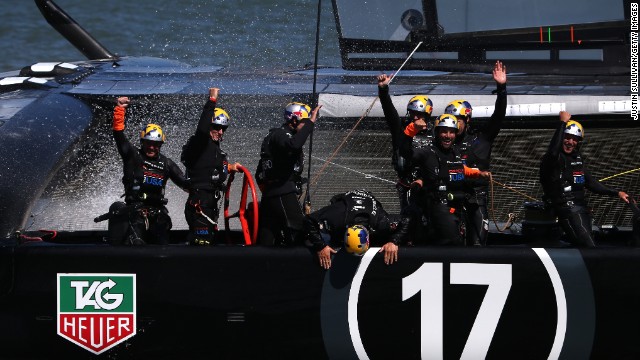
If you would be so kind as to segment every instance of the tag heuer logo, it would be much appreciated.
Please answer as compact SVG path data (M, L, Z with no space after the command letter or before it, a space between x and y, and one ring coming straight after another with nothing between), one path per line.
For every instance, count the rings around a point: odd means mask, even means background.
M113 347L136 334L136 274L57 274L57 334L94 353L99 354Z

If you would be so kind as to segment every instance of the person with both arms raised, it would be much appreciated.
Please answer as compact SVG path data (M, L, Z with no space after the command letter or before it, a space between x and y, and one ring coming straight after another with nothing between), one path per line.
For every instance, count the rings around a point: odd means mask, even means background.
M435 142L433 146L420 149L413 148L411 138L428 126L424 120L417 120L407 126L403 140L400 146L401 154L410 159L418 167L421 178L415 181L411 186L423 188L420 193L423 198L420 202L425 207L424 212L429 218L429 226L433 229L434 237L429 239L429 243L439 245L465 245L460 233L460 224L464 221L463 210L464 199L466 196L464 183L466 178L489 177L489 172L470 168L464 165L458 152L453 146L458 128L458 120L450 114L443 114L436 119L434 128L435 134Z
M148 243L165 244L169 243L169 230L173 227L166 206L167 201L164 196L167 182L169 178L177 185L184 189L188 188L188 183L179 167L170 159L159 153L160 149L166 139L161 127L155 124L147 124L140 134L141 149L137 149L132 145L124 134L126 109L130 102L129 97L120 97L114 110L113 123L113 136L120 155L123 161L123 169L124 175L122 181L125 188L125 202L117 202L111 205L108 229L109 243L114 245L127 244L135 245Z
M221 242L217 239L219 211L218 203L224 190L224 185L229 173L237 171L239 163L229 164L226 153L221 150L220 143L229 124L230 118L226 111L216 107L219 93L219 88L209 88L209 98L204 106L195 132L184 146L182 151L181 160L186 165L186 174L190 181L189 196L185 205L185 217L189 227L188 240L190 244L199 245L210 245Z
M482 171L489 171L493 143L499 133L506 114L507 102L507 95L506 86L507 78L506 67L498 60L494 66L492 74L498 88L493 92L497 94L494 111L489 121L481 128L477 128L471 124L472 112L471 104L464 100L455 100L449 103L443 113L455 116L458 121L458 130L454 146L460 154L463 163L469 167L478 169ZM489 179L478 178L466 181L468 195L464 201L467 217L467 245L486 246L489 228L489 220L487 206L487 199Z

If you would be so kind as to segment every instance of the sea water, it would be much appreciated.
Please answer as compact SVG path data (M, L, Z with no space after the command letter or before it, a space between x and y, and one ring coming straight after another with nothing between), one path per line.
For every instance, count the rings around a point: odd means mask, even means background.
M318 0L217 0L199 1L175 0L97 1L75 0L55 0L60 7L112 53L125 56L149 56L179 60L194 65L214 65L232 68L252 69L299 68L314 61ZM37 62L52 61L76 61L85 59L83 55L71 45L45 21L34 1L26 0L1 0L0 5L0 67L0 72L15 70ZM321 20L318 64L330 66L340 66L337 34L331 1L325 0L321 2Z

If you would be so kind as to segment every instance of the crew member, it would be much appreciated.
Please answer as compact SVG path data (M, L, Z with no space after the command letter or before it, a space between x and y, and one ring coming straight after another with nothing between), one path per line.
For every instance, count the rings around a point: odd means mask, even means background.
M367 190L353 190L345 193L338 194L332 197L330 204L306 216L306 231L312 247L316 252L321 266L328 270L331 265L331 255L336 253L342 246L347 229L355 225L362 225L372 244L382 246L379 252L384 252L384 258L385 264L393 264L398 258L398 240L405 236L394 232L398 227L398 219L394 216L388 214L383 208L381 203ZM407 226L403 226L402 231L407 232Z
M284 124L278 128L270 129L262 144L260 158L256 172L256 180L262 192L261 202L259 210L260 217L259 224L259 244L268 246L277 245L301 245L302 241L301 237L304 223L304 215L297 198L299 191L301 175L303 170L303 147L309 135L312 131L321 105L311 111L310 107L302 103L292 102L287 105L284 112Z
M416 239L423 238L426 233L423 227L423 216L420 205L415 203L419 198L418 194L413 194L411 190L411 183L418 178L417 170L411 160L401 156L399 146L404 135L403 131L408 124L420 120L430 124L429 119L433 109L432 101L426 95L416 95L409 100L405 119L401 120L389 94L389 83L392 79L387 74L377 76L378 84L378 94L387 125L391 133L392 141L392 163L398 176L396 187L400 202L401 216L415 220L410 225L412 237ZM432 131L427 127L413 137L412 146L418 149L430 146L433 141Z
M500 131L506 113L507 101L506 81L507 83L506 67L498 60L493 67L493 77L498 88L493 92L497 94L494 111L489 121L480 129L471 124L472 108L468 101L462 100L456 100L449 103L445 109L444 113L453 115L458 119L459 127L454 145L460 154L464 164L472 168L476 168L483 171L489 171L492 147L494 141ZM484 178L466 180L467 191L470 195L465 200L464 204L468 220L466 232L467 236L467 243L476 246L485 246L487 241L489 226L489 221L487 207L487 199L489 180Z
M489 172L467 167L463 162L457 150L453 146L458 128L458 121L453 115L443 114L435 120L435 145L421 149L414 149L411 145L412 137L427 126L424 120L416 120L405 129L405 136L401 145L402 154L418 166L421 178L415 181L413 186L422 188L423 199L419 202L426 207L424 213L428 214L430 227L432 228L434 237L430 239L430 243L441 245L464 245L464 240L461 236L461 226L464 220L463 208L465 195L464 178L489 177Z
M114 245L125 244L142 244L146 243L165 244L169 242L169 231L172 226L171 220L166 207L165 190L168 179L172 180L175 184L184 189L189 185L180 168L170 159L160 153L160 149L165 140L165 136L160 126L153 124L147 124L140 134L141 149L136 148L132 145L124 134L126 109L130 102L129 97L120 97L114 110L113 125L113 135L119 152L122 158L124 175L122 180L125 188L125 202L117 202L111 205L109 221L109 242Z
M194 135L191 136L183 148L181 159L186 167L186 174L190 181L189 196L185 205L185 217L189 227L188 239L190 244L203 245L210 245L221 242L217 237L219 212L218 202L224 190L225 181L229 173L237 171L238 163L228 164L227 154L221 150L220 143L229 124L230 119L226 111L216 107L219 92L219 88L209 88L209 98L204 106Z
M565 111L560 111L560 117L561 121L552 138L548 149L542 159L540 167L540 181L543 188L545 204L555 210L559 222L569 242L577 247L596 247L592 235L592 219L585 200L585 188L602 195L617 196L629 204L629 196L624 192L611 189L593 178L586 166L579 149L584 136L583 128L581 124L571 119L571 115Z

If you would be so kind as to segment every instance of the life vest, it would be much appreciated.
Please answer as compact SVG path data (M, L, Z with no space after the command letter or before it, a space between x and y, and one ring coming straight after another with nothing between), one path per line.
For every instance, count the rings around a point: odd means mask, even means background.
M553 204L563 204L569 201L576 202L583 202L585 195L585 184L584 165L583 160L580 154L573 156L560 153L557 158L552 158L549 154L545 154L540 166L540 181L544 190L544 198L545 202Z
M584 199L584 194L585 184L584 165L583 161L579 153L573 158L564 155L564 168L560 175L562 180L562 189L560 189L562 200L567 200Z
M188 143L183 146L183 150L181 156L181 161L186 167L186 177L190 179L191 183L191 188L196 189L203 189L218 190L222 189L228 176L228 165L227 154L220 149L219 145L209 140L203 150L198 159L186 159L186 150L190 144Z
M427 193L433 198L443 201L447 200L449 201L460 200L464 195L464 183L465 179L464 172L464 164L458 152L453 148L454 160L450 160L442 157L443 154L432 147L430 149L435 155L438 161L438 166L435 170L437 177L436 185L427 187ZM446 173L440 173L441 169L446 171Z
M303 170L303 157L301 152L300 155L297 159L293 167L293 172L289 169L282 168L282 162L274 159L273 148L272 150L271 141L276 131L283 129L281 128L274 128L269 130L269 134L264 138L261 146L260 157L255 174L255 178L258 185L262 188L270 184L283 183L289 180L297 181L295 180L301 177Z
M348 226L355 224L357 218L361 221L366 219L368 228L372 231L378 227L378 217L380 209L380 205L374 197L371 192L364 190L354 190L346 193L333 196L330 201L332 204L339 201L343 201L346 205L345 219L344 223Z
M139 151L136 155L136 163L140 165L134 169L133 178L126 176L122 179L125 186L125 200L128 204L134 202L140 201L149 205L160 206L166 204L166 199L164 198L165 188L168 178L168 167L166 157L160 153L156 159L148 159Z
M263 186L270 182L274 179L273 161L273 157L270 145L270 142L273 134L278 128L274 128L270 129L268 134L263 140L261 146L260 157L255 174L255 178L258 185Z

